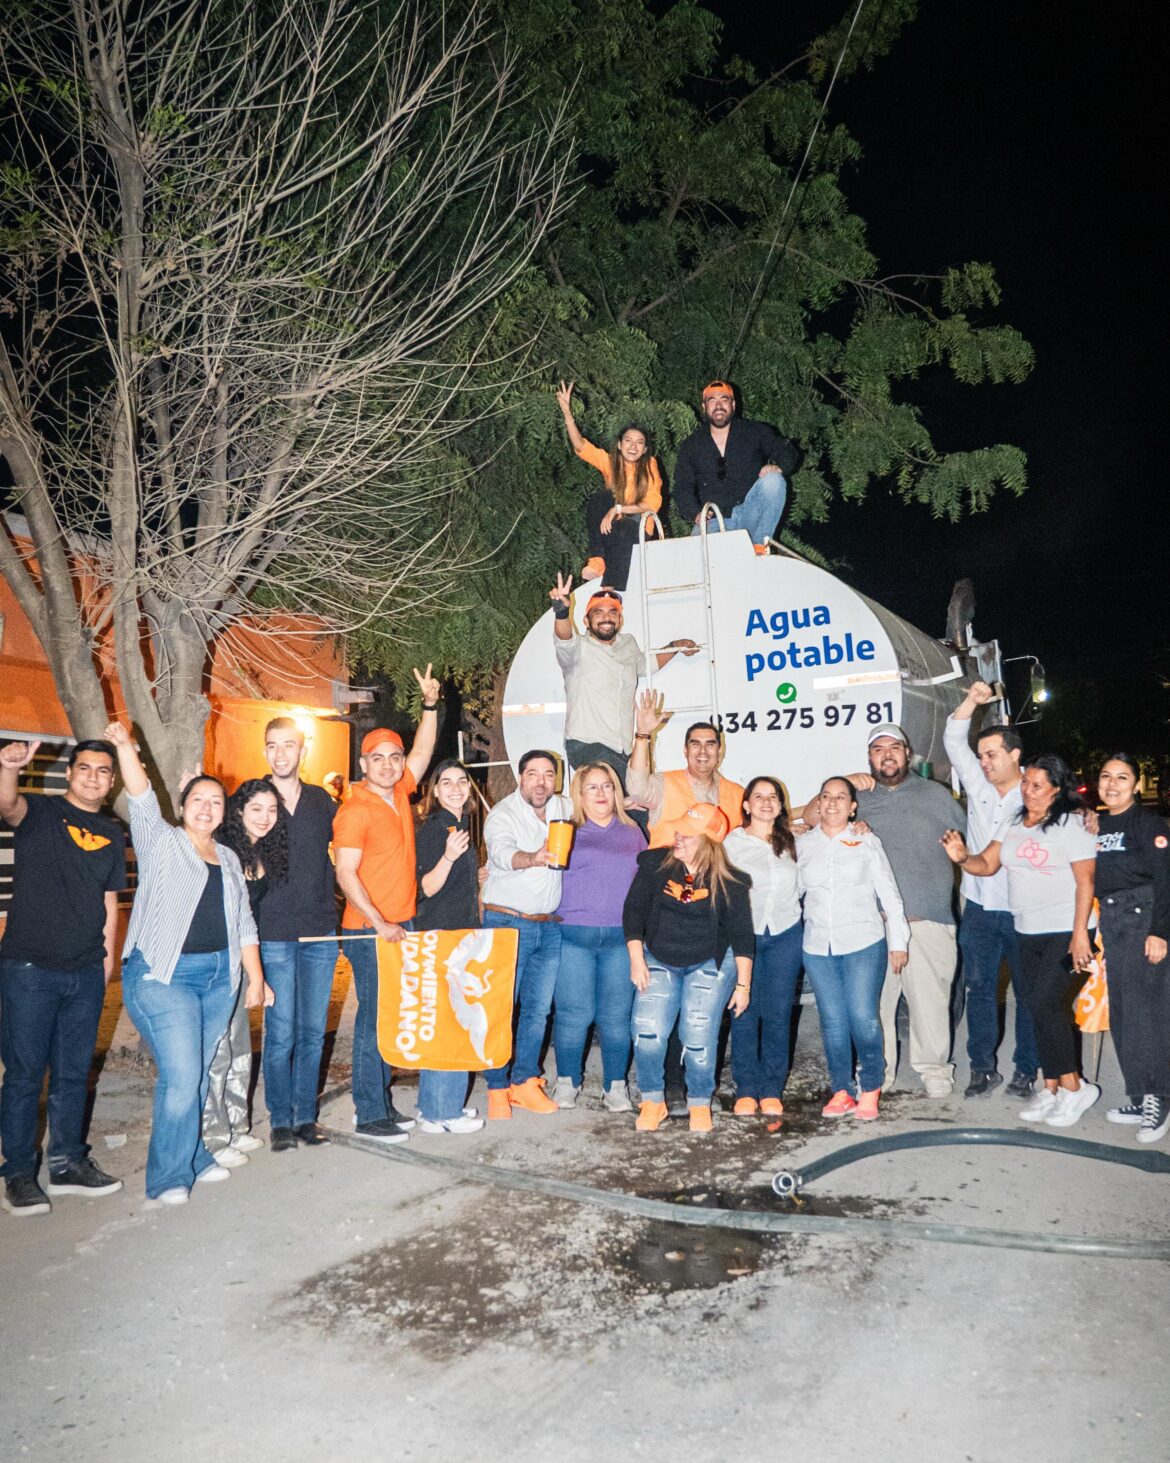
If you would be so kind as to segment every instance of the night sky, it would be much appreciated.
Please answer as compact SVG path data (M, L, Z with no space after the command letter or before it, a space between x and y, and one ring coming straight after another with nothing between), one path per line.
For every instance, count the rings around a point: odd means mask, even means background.
M1005 294L995 319L1016 325L1035 347L1037 366L1025 386L965 387L941 376L913 387L939 448L958 450L1006 440L1027 451L1031 487L1021 500L1003 496L983 515L950 526L882 490L861 506L837 505L825 527L798 529L822 552L849 565L844 577L929 633L941 635L952 581L965 574L976 580L978 635L1001 638L1007 655L1033 653L1045 663L1055 697L1095 696L1114 739L1128 740L1135 705L1157 705L1155 668L1170 672L1162 566L1167 529L1154 454L1155 424L1164 416L1166 391L1154 366L1163 230L1154 217L1163 169L1157 99L1164 84L1152 34L1158 7L1126 0L1106 6L1040 6L958 0L926 0L888 57L835 89L829 116L846 125L865 150L864 161L843 180L884 272L936 272L969 259L992 262ZM763 28L760 5L715 0L710 7L726 19L726 43L763 68L792 58L808 34L842 16L846 4L780 0Z

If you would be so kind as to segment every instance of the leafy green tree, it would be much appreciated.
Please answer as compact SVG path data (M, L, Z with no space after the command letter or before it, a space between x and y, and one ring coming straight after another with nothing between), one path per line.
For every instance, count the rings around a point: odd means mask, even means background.
M1024 456L1011 445L974 445L967 452L939 453L913 397L916 379L945 371L960 385L1022 380L1032 367L1032 349L1014 329L991 318L1000 296L992 266L982 262L943 267L933 279L884 274L847 199L848 175L861 161L860 147L823 107L827 87L884 55L914 11L912 0L891 0L851 27L858 8L766 76L722 50L719 20L692 0L680 0L662 13L637 0L494 0L529 93L526 109L540 116L569 92L575 128L578 194L538 260L496 303L492 337L498 354L528 352L532 373L496 414L459 442L469 474L456 493L457 516L468 542L490 557L462 580L454 603L392 645L373 632L355 640L354 652L398 681L423 650L454 675L474 708L489 717L504 665L543 604L553 572L583 563L582 504L598 477L570 453L552 393L557 375L576 380L584 406L581 428L601 443L630 418L649 425L668 469L679 443L695 426L698 391L706 380L725 373L742 386L747 414L771 422L801 445L805 459L791 486L786 539L804 523L826 521L837 499L860 500L880 481L946 519L987 510L996 492L1022 493L1026 485Z

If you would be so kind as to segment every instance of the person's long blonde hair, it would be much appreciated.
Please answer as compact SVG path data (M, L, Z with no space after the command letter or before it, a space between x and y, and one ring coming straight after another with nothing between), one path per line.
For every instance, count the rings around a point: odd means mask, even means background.
M582 791L585 778L592 773L602 773L610 783L615 793L615 815L620 823L634 827L633 821L626 812L624 806L624 794L620 782L615 771L608 763L596 762L577 769L572 779L570 790L573 824L578 827L589 821L584 809Z
M743 878L739 871L731 865L721 844L714 842L705 835L701 835L696 851L694 881L695 885L708 888L714 901L726 899L727 886L731 883L743 883ZM666 863L666 867L673 863L686 872L683 862L672 853Z

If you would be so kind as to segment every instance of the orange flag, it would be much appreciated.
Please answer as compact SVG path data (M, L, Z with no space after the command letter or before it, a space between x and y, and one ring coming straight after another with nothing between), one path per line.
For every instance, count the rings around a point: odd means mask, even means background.
M1089 968L1089 975L1074 1001L1074 1016L1079 1029L1086 1034L1095 1034L1110 1030L1106 959L1097 929L1094 956Z
M513 993L519 936L515 929L493 929L411 932L400 942L377 941L379 982L378 1003L378 1045L383 1060L396 1067L443 1071L478 1071L505 1065L511 1057Z

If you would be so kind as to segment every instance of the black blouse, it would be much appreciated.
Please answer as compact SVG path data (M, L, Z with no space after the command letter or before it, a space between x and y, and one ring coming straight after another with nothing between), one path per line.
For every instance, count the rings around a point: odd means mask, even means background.
M478 854L473 844L454 862L442 887L432 896L424 895L421 885L422 876L432 870L445 855L447 837L451 829L468 830L467 815L458 820L446 809L437 807L418 829L416 835L416 870L419 881L417 911L413 921L414 928L422 930L441 930L477 928L480 922L478 899Z

